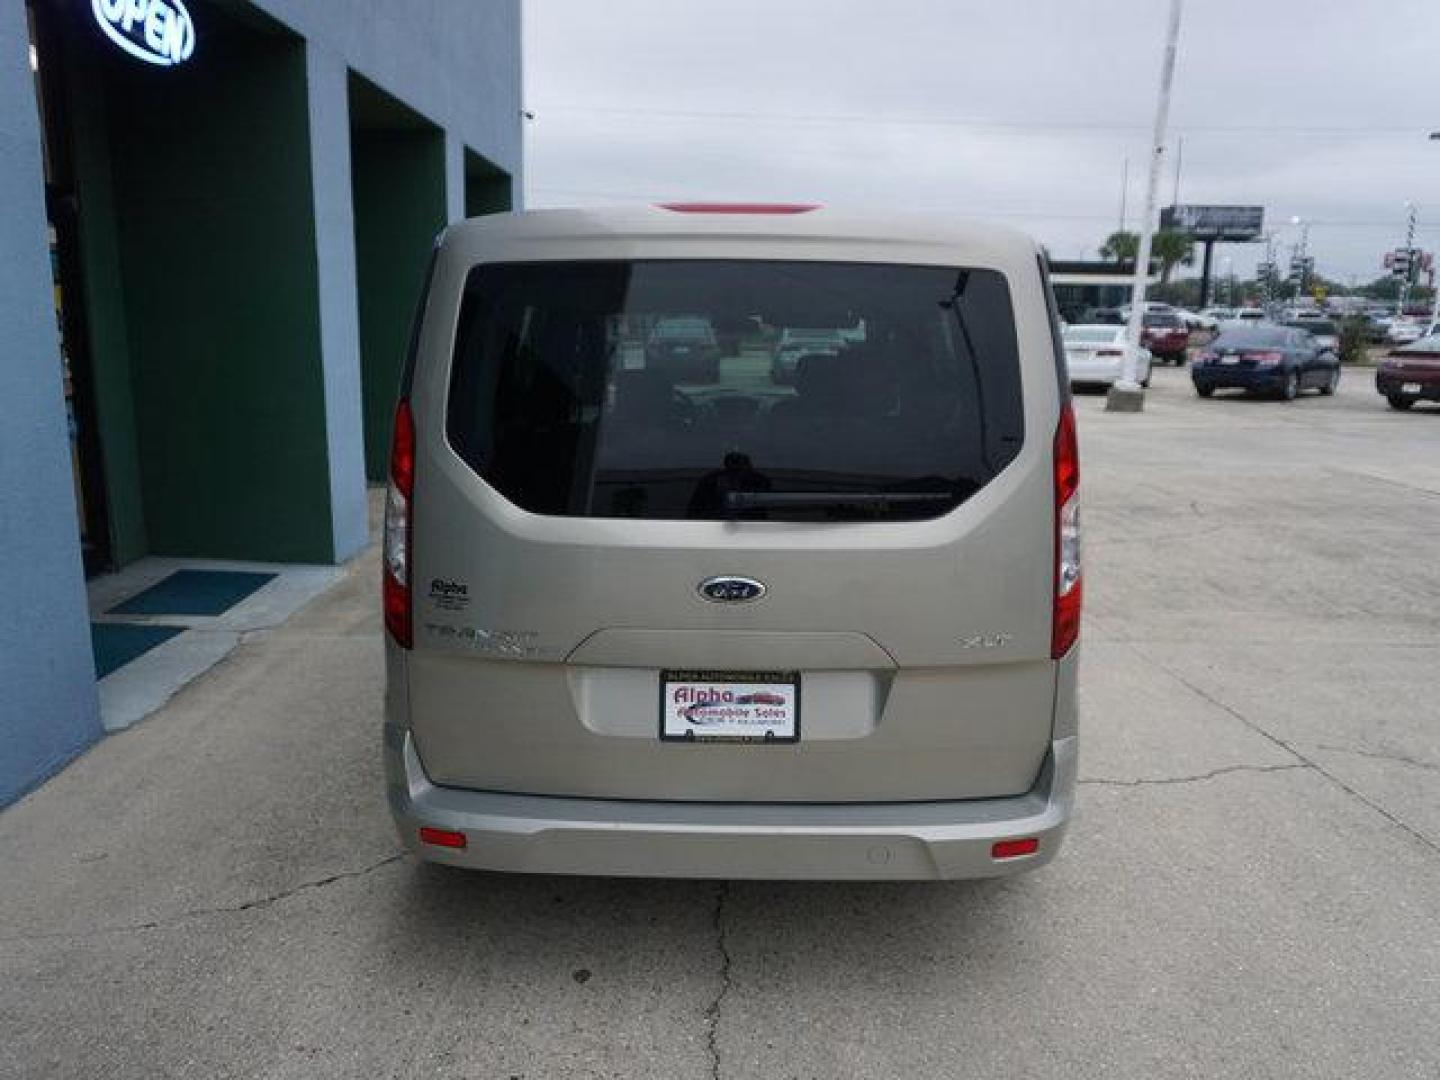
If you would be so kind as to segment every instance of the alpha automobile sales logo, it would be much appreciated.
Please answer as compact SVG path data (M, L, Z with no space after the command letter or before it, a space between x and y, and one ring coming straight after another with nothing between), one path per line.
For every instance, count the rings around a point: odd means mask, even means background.
M678 714L687 721L697 725L714 724L726 722L755 723L767 723L777 717L772 710L785 707L787 700L782 694L764 691L737 694L732 690L709 687L677 687L672 695L674 703L683 706ZM751 706L760 707L752 711Z

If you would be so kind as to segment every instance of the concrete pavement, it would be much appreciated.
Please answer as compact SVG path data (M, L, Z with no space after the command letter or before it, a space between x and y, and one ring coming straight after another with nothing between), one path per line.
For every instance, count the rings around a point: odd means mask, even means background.
M248 636L228 658L136 728L108 740L0 819L0 1077L1067 1077L1434 1077L1440 1070L1440 561L1440 411L1392 414L1357 371L1336 398L1279 403L1192 396L1184 373L1158 368L1144 414L1103 414L1103 397L1081 397L1087 572L1081 812L1059 861L1039 873L1010 881L920 886L618 881L473 875L417 866L399 856L384 808L378 759L380 656L373 551L339 585L282 627Z

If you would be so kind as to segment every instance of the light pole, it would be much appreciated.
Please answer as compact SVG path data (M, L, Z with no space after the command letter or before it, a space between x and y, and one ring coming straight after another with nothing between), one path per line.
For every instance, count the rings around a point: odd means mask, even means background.
M1263 238L1265 242L1265 272L1260 276L1261 294L1261 305L1267 316L1271 314L1270 308L1274 299L1273 294L1277 277L1276 256L1276 239L1274 231L1263 234Z
M1403 319L1411 288L1411 282L1417 270L1414 247L1414 236L1416 227L1417 207L1412 201L1405 204L1407 211L1407 223L1404 249L1406 257L1405 273L1401 280L1399 300L1398 316Z
M1139 354L1150 253L1152 248L1158 186L1168 118L1183 0L1170 0L1165 49L1163 57L1152 139L1146 197L1131 292L1131 303L1126 336L1129 345L1123 363L1122 373L1107 395L1107 411L1139 412L1143 407L1144 391L1139 382Z
M1226 256L1221 259L1221 275L1225 283L1225 300L1226 306L1234 306L1234 293L1233 258Z
M1432 276L1431 280L1433 296L1430 323L1432 327L1440 318L1440 281ZM1431 131L1428 137L1430 141L1440 141L1440 131Z
M1309 222L1298 216L1292 216L1290 222L1292 226L1298 226L1301 230L1299 239L1292 251L1292 264L1291 268L1295 276L1296 284L1295 299L1298 305L1304 290L1306 280Z

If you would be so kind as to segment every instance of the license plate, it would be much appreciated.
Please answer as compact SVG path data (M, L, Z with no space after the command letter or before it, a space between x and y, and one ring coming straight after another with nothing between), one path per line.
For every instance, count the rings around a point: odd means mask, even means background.
M1239 363L1239 358L1235 356L1222 356L1220 359L1220 363L1226 365L1235 365Z
M792 743L800 741L800 675L796 672L671 671L660 672L660 739L667 741L763 743Z
M1417 383L1402 383L1401 388L1402 392L1409 394L1418 394L1421 390L1421 384Z

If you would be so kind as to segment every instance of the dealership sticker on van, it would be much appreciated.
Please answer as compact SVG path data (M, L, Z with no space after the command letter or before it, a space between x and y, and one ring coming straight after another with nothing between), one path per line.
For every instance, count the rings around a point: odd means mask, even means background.
M663 671L660 678L660 738L667 741L707 741L771 743L792 743L799 740L800 685L798 672L737 672Z

